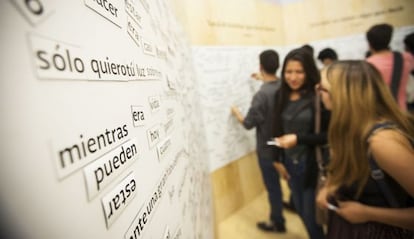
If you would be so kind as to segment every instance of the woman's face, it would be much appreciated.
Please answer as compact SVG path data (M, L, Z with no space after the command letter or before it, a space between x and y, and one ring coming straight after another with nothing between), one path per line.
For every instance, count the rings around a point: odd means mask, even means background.
M289 60L286 65L284 75L285 80L288 85L291 89L291 90L296 91L298 90L304 85L306 76L304 69L301 62L296 60Z
M322 101L326 109L330 110L332 109L331 91L331 86L327 79L327 71L325 70L321 72L321 82L317 87L317 88L321 95Z

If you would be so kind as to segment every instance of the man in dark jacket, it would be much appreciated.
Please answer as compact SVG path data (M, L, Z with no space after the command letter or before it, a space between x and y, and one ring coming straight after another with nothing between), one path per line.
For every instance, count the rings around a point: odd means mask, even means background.
M273 165L274 152L271 146L267 145L267 141L271 139L272 133L273 111L275 98L275 94L281 83L277 80L276 73L279 66L279 58L277 53L273 50L266 50L261 53L259 57L260 61L260 74L254 74L251 76L264 82L260 89L254 96L250 107L246 116L243 117L238 107L234 106L231 109L232 113L246 129L256 128L257 154L262 175L265 186L268 192L268 198L271 210L270 217L270 221L258 222L257 225L259 229L266 231L270 231L282 233L286 231L285 224L285 220L282 213L282 195L278 173Z

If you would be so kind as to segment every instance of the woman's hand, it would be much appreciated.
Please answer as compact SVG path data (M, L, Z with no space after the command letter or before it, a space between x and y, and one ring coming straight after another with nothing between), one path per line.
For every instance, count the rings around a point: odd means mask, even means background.
M263 80L263 76L261 72L256 72L251 74L251 78L255 79L256 80Z
M329 195L327 186L325 186L321 188L318 193L316 199L317 206L322 209L326 209L328 206L328 200L327 202L328 195Z
M338 214L345 219L351 223L364 223L369 221L370 220L367 212L368 206L355 201L347 201L345 202L338 202L339 206L336 212Z
M239 109L239 107L235 106L231 106L231 112L241 124L242 122L243 124L244 118L241 113Z
M240 111L238 107L236 106L231 106L231 113L234 115L236 115L240 113Z
M289 180L290 178L290 176L285 167L282 163L278 162L274 162L274 166L279 173L280 177L281 175L285 180Z
M286 149L291 148L297 145L297 135L295 134L288 134L278 137L275 138L275 141L279 143L281 148L285 148Z

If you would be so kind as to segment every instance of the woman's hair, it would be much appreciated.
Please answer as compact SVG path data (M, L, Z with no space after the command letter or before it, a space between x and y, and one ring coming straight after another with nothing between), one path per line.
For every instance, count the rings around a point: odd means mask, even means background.
M398 128L410 135L414 135L414 118L406 113L400 110L388 87L384 82L379 72L370 64L364 61L339 61L334 63L328 68L327 75L327 79L331 86L331 90L330 95L332 103L332 107L330 123L328 134L328 141L332 152L331 159L328 169L330 173L330 183L335 187L342 185L349 186L354 183L358 183L358 195L360 194L367 181L370 174L370 170L367 152L368 152L368 143L367 141L369 132L376 122L381 120L390 121L396 124Z
M296 61L300 62L304 70L305 74L305 81L300 90L301 96L306 96L314 94L314 88L316 84L320 82L320 75L319 71L316 66L315 62L313 58L305 49L301 48L297 48L289 52L285 58L282 68L281 77L281 85L277 95L276 93L275 119L275 121L273 124L273 132L274 136L279 136L283 133L282 126L282 113L286 106L289 100L290 94L292 90L287 83L285 77L286 66L289 61Z

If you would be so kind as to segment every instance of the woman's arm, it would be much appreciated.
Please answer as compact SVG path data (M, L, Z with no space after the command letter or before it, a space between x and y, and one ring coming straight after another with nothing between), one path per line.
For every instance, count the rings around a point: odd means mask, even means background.
M409 141L399 131L391 130L382 130L374 134L370 140L370 148L373 155L380 168L386 172L412 197L414 197L414 151ZM414 207L410 208L386 208L369 206L353 201L339 202L339 207L336 212L347 220L353 223L361 223L369 221L373 221L396 226L413 230L414 228Z
M388 174L412 197L414 197L414 150L407 138L398 131L390 129L391 130L382 130L372 136L370 140L370 148L375 160L381 169L382 169Z
M316 202L319 208L323 209L327 209L328 205L328 201L327 200L329 193L327 183L327 181L324 186L319 190L317 195L316 196Z
M303 134L298 134L297 137L297 143L300 144L313 145L311 146L322 145L327 144L327 134L330 118L330 111L321 106L321 126L320 133L316 134L317 133Z
M364 223L369 221L373 221L391 225L408 229L414 230L414 207L410 208L387 208L375 207L362 204L358 202L352 201L345 202L339 202L339 207L335 212L347 220L352 223Z
M327 144L327 133L329 125L330 117L331 112L325 108L323 106L321 102L321 126L320 133L312 133L314 132L303 134L305 133L295 134L286 134L279 137L277 139L280 143L282 148L291 148L299 144L303 144L312 146L323 145Z
M286 180L289 180L290 178L290 176L288 172L287 171L287 170L283 164L279 162L273 162L274 167L275 167L279 174L280 175Z

